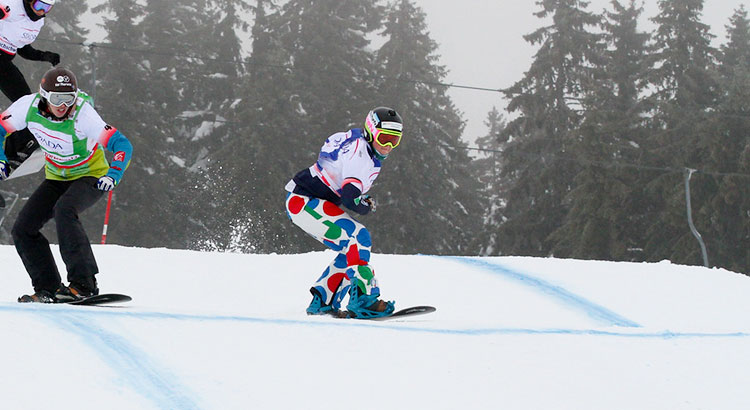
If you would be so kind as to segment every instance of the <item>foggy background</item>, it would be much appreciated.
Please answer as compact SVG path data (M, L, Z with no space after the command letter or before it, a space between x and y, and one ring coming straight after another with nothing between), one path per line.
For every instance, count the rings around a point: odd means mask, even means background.
M533 15L540 9L535 0L463 0L459 3L451 0L415 0L424 11L430 35L437 42L440 61L448 70L446 83L464 86L497 90L506 88L523 75L531 61L536 50L522 38L538 27L543 20ZM493 106L503 111L507 103L500 92L453 87L447 92L462 112L466 125L462 138L471 143L487 133L486 118ZM735 9L746 3L741 0L704 0L703 22L711 26L715 47L724 41L726 33L725 26ZM649 19L658 13L657 0L647 0L636 3L644 5L644 14L641 19L642 29L653 29L653 24ZM91 32L89 39L100 42L104 35L98 16L88 13L83 21ZM598 12L606 8L611 9L610 0L590 0L588 10ZM102 0L86 0L91 7L101 4ZM61 7L69 0L59 0ZM248 21L252 21L252 15L247 15Z
M321 246L290 223L283 210L284 185L296 173L314 162L323 139L335 132L359 127L367 110L383 104L395 106L406 119L404 142L389 158L371 194L378 199L378 212L367 217L377 252L476 255L525 255L637 261L669 260L681 263L714 265L742 271L750 264L750 122L749 27L739 4L678 0L647 4L633 30L639 2L622 2L617 13L602 2L583 8L583 2L462 3L460 7L438 2L335 0L184 0L169 3L128 0L100 0L87 3L63 1L56 5L34 47L61 53L62 63L77 72L81 88L94 96L100 115L135 143L133 161L116 191L108 240L121 245L265 253L310 251ZM10 243L9 228L41 174L3 183L0 190L9 205L0 233L0 242ZM686 186L692 186L692 213L709 249L710 263L702 255L686 219ZM50 65L15 59L33 89ZM105 200L88 212L84 222L92 240L100 233ZM543 6L558 19L542 20L533 15ZM535 32L542 47L530 45L522 37ZM682 48L674 40L685 36L693 42ZM648 20L658 13L664 18L660 25ZM731 23L735 29L730 39L723 28ZM54 242L54 228L45 231ZM693 180L686 185L687 169Z
M465 0L458 2L447 0L416 0L417 4L424 9L431 34L439 46L440 61L449 69L446 83L465 85L476 87L500 89L508 87L519 78L528 67L536 50L521 37L540 27L542 20L532 14L540 10L535 0ZM487 128L484 124L488 113L494 105L502 111L508 103L500 93L452 88L449 93L468 122L463 138L473 143L477 136L485 135ZM717 46L725 41L725 26L736 9L747 2L740 0L704 0L703 22L711 26L711 32L716 36L712 45ZM649 19L658 13L657 0L637 1L644 6L644 14L641 19L642 29L653 29L654 25ZM588 10L598 12L605 8L611 9L610 0L590 0Z

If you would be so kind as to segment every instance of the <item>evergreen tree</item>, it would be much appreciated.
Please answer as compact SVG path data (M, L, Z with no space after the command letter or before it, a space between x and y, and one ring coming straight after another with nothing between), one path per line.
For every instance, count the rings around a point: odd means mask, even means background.
M485 124L488 128L488 133L484 136L477 139L476 144L480 150L472 165L473 172L477 177L481 185L479 196L485 207L483 218L484 229L477 233L477 243L483 255L492 255L498 253L500 246L497 237L497 231L496 227L501 225L507 186L504 180L500 178L500 170L502 169L501 154L507 142L500 139L506 124L505 119L495 106L489 113Z
M140 58L140 53L132 51L132 44L139 44L143 40L142 36L136 28L135 21L143 16L143 8L134 0L108 0L92 9L94 13L103 14L103 26L106 32L105 41L100 45L95 45L96 53L97 89L96 93L97 99L96 104L102 114L107 113L108 120L122 128L127 124L134 123L133 129L138 127L140 105L133 103L128 104L123 102L135 102L144 100L142 92L147 86L144 77Z
M712 137L713 130L706 127L710 111L715 107L717 95L717 84L712 75L716 51L710 44L712 37L707 26L700 21L704 0L660 0L659 5L660 13L652 20L658 24L655 36L654 68L651 81L655 91L652 98L654 104L653 123L654 136L644 148L655 156L653 165L660 167L702 169L707 156L706 141ZM675 262L701 264L700 250L685 220L685 187L680 174L666 173L648 183L646 187L654 212L654 220L661 222L652 224L647 232L645 255L648 260L661 260L667 258ZM714 190L715 182L708 178L694 178L692 184L694 209L700 209L708 198L706 194ZM696 214L695 222L700 232L710 222L701 218Z
M120 9L120 4L105 4L109 13L125 15L114 24L107 24L111 48L129 54L127 61L114 60L119 64L106 73L112 77L137 74L137 78L130 87L141 82L140 93L128 100L143 102L132 107L135 111L127 122L137 122L133 136L125 127L114 122L134 142L134 160L124 179L138 182L132 185L125 184L116 191L122 200L114 202L128 207L126 212L140 216L124 226L113 226L113 240L117 239L115 233L125 235L129 243L151 246L185 247L192 244L197 232L208 229L198 197L204 176L199 172L210 150L220 145L228 132L227 110L234 101L235 84L242 71L239 40L234 30L242 25L235 10L245 2L232 2L196 0L177 4L150 1L144 8ZM118 35L121 26L133 33L141 33L142 37L134 42L138 47L120 44L121 39L134 37ZM133 95L133 90L127 90L126 95Z
M733 80L740 79L736 70L741 70L750 66L750 24L747 11L743 5L735 11L727 27L728 43L722 45L718 58L719 65L718 70L721 75L721 80L723 84L729 83ZM721 88L727 94L730 87L725 87Z
M249 26L241 17L240 13L249 9L249 5L243 0L212 0L208 13L217 24L208 26L204 33L200 33L205 45L201 56L205 72L201 75L195 76L197 81L191 86L191 108L181 114L182 125L187 136L187 146L185 150L190 170L194 171L205 168L205 161L208 153L224 147L227 140L236 128L236 107L241 97L238 86L243 76L247 74L242 55L242 45L238 33L246 32ZM196 150L196 143L201 148Z
M149 97L147 90L155 86L147 74L142 52L132 45L145 43L144 35L134 23L143 17L144 9L135 0L108 0L93 9L94 13L104 13L105 45L96 46L97 66L96 106L103 119L117 128L130 140L134 147L133 159L122 181L115 191L108 236L108 242L144 246L174 246L169 241L175 236L171 234L172 225L167 222L165 208L169 202L169 183L164 177L162 167L166 159L156 151L161 142L145 131L151 126L146 104Z
M654 36L655 42L655 68L652 72L652 82L658 89L654 95L656 104L656 118L660 125L670 131L664 137L667 143L677 141L685 144L684 136L705 118L705 109L714 106L716 94L716 85L711 76L716 51L710 45L713 36L709 32L709 27L700 21L704 0L658 0L660 13L652 19L658 26ZM678 161L685 159L684 154Z
M193 246L202 249L213 249L243 251L255 251L266 248L257 248L256 243L262 243L259 232L265 225L256 223L265 212L256 210L253 205L257 191L262 189L254 178L256 168L254 158L261 144L260 129L269 130L276 123L269 118L277 115L275 110L276 86L282 83L281 66L286 63L285 55L269 25L268 12L277 9L271 0L257 0L254 6L248 5L255 15L252 28L252 54L245 60L246 74L238 79L235 88L237 92L236 98L229 107L233 120L228 125L229 130L221 145L210 151L207 160L206 178L201 185L203 189L196 195L205 206L206 212L204 219L210 228L198 235Z
M600 24L600 17L585 10L589 2L574 0L541 0L537 2L541 9L536 15L541 18L551 17L552 23L524 37L528 43L540 46L534 60L522 79L504 92L510 100L508 112L518 112L518 116L509 123L503 134L503 139L512 139L503 152L503 178L508 178L509 188L505 216L507 220L500 228L501 247L505 253L549 256L552 246L549 235L560 227L570 205L565 199L574 187L574 179L581 167L571 157L572 144L576 138L574 131L582 121L581 104L593 75L592 65L598 63L602 54L600 36L590 32L587 28Z
M377 52L377 60L380 64L378 94L361 96L370 106L385 105L396 109L404 118L404 136L402 142L384 163L382 172L374 191L381 204L374 218L374 234L378 250L385 252L407 252L479 254L478 247L470 248L474 235L481 229L483 205L478 199L479 185L471 171L471 163L466 146L460 138L465 124L447 93L447 88L438 84L447 76L445 67L438 65L437 44L430 38L426 25L424 12L410 0L399 0L387 7L383 34L387 39ZM378 230L377 225L388 228Z
M237 138L238 122L236 107L240 98L239 83L246 71L243 63L241 41L238 34L246 31L248 26L240 16L250 6L244 1L212 0L193 4L183 4L184 10L173 9L174 17L170 19L179 37L153 46L175 50L179 58L170 60L159 71L164 73L171 72L177 95L175 118L166 118L169 123L163 125L161 129L172 129L173 136L168 147L174 160L178 160L172 191L175 217L181 221L182 233L178 233L190 247L197 247L201 236L195 232L210 233L220 227L215 224L221 217L217 212L233 193L216 190L214 185L223 183L222 172L213 172L208 164L212 154L225 149L230 139ZM154 31L159 31L158 20L153 22L157 26ZM203 24L203 20L210 21L214 24ZM197 15L194 10L202 10Z
M188 171L190 157L198 150L197 144L193 142L194 130L201 121L206 102L198 88L208 77L205 67L210 48L205 46L208 32L213 25L205 24L206 14L210 15L206 0L191 0L177 3L163 2L146 2L144 12L144 17L137 27L138 31L144 33L144 38L137 48L144 51L140 54L142 68L150 86L145 91L146 96L143 101L142 114L144 122L141 132L149 138L148 149L136 152L138 160L149 163L160 183L170 188L160 190L154 180L150 192L145 192L153 203L158 204L157 211L150 214L159 217L159 223L169 227L159 240L171 247L186 247L186 234L198 228L190 217L191 203L185 193L185 183L196 177ZM203 55L194 54L195 49L204 51ZM195 10L203 10L202 14L196 13Z
M733 15L727 28L728 42L721 47L718 70L721 93L716 111L711 113L707 128L713 131L705 142L708 154L703 169L715 173L711 175L696 175L696 180L708 180L713 183L700 185L710 187L711 191L702 190L698 193L709 198L696 213L696 219L711 222L700 227L709 252L710 264L741 272L747 272L750 268L750 215L746 212L750 207L750 176L747 172L747 157L742 155L750 145L750 25L746 10L742 6Z
M575 144L575 153L583 167L576 177L576 187L568 196L571 207L562 227L553 234L554 242L553 253L558 256L612 260L639 260L643 255L638 251L642 246L647 217L643 214L648 210L639 181L643 178L653 177L652 173L645 174L637 168L618 164L637 164L644 161L642 151L647 135L643 119L647 109L641 97L647 84L645 78L650 68L648 61L648 34L638 31L637 24L642 9L631 0L626 8L618 0L612 0L613 11L606 13L602 24L604 38L608 46L593 82L591 92L584 101L585 118L579 130L579 138Z
M248 201L240 200L235 185L238 177L246 185L247 168L252 165L246 149L252 142L252 138L244 134L243 124L257 125L257 117L249 116L250 112L242 107L259 105L249 101L256 101L257 94L253 74L254 63L242 59L241 38L236 34L247 32L249 25L241 17L240 13L250 10L257 12L253 32L264 23L264 0L260 0L257 7L251 7L246 1L214 0L215 18L219 23L208 36L213 44L210 49L214 58L208 62L207 68L211 74L203 78L210 86L205 89L214 95L209 97L210 106L200 112L197 132L191 132L193 142L200 141L200 150L194 152L195 158L190 170L195 173L190 184L186 188L194 217L199 223L199 234L191 236L189 247L199 249L229 249L248 250L240 245L233 230L239 221L238 210L246 209ZM253 44L257 43L259 37L253 36ZM230 164L237 156L239 160Z
M362 95L373 90L368 88L366 80L372 71L373 64L372 53L367 51L370 41L366 36L380 26L381 7L375 2L363 0L342 2L334 0L292 0L285 4L276 22L280 36L281 45L288 54L291 68L295 71L292 95L302 120L314 119L304 128L311 131L317 130L326 137L333 130L350 125L353 119L362 117L368 105L360 101ZM311 137L312 145L319 148L321 137Z

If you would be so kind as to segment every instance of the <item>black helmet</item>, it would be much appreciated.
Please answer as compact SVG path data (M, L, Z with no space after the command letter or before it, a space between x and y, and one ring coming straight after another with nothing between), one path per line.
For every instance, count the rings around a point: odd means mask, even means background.
M389 142L392 147L398 146L402 135L403 127L403 122L401 117L396 111L391 108L385 107L377 107L369 112L366 118L365 122L366 140L371 143L376 140L383 145ZM383 134L383 142L378 137Z
M39 92L45 102L55 106L59 106L63 104L69 107L75 103L78 93L77 80L72 71L62 67L54 67L45 73L40 83L40 87Z

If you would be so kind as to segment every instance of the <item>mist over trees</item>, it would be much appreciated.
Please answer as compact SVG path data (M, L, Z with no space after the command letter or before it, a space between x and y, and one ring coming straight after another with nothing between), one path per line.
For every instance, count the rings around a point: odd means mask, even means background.
M642 9L637 1L611 1L611 8L602 15L590 14L586 1L572 0L538 0L539 15L551 23L524 37L539 49L525 77L505 91L509 112L515 116L500 134L499 141L510 141L500 154L507 192L505 207L498 211L506 220L487 227L498 237L493 253L641 261L671 260L678 263L703 264L702 251L687 222L685 178L693 169L690 181L693 219L707 246L710 264L748 273L750 249L750 222L747 163L750 146L747 106L748 20L743 6L728 21L729 37L720 49L712 48L709 27L701 22L703 0L659 0L659 14L650 18L656 26L655 32L645 32L637 26Z
M92 10L83 2L63 2L53 10L35 48L60 52L63 64L77 72L81 89L91 94L102 117L130 138L134 146L133 162L115 192L107 242L121 245L249 252L304 252L321 247L289 222L284 211L284 185L298 171L312 164L324 139L335 132L362 126L368 109L385 104L398 110L406 122L403 142L384 163L382 173L370 193L378 200L377 212L362 219L371 229L376 252L477 255L524 255L703 264L700 249L686 221L685 170L696 170L691 177L693 219L706 244L711 264L746 273L750 265L750 21L743 7L727 18L727 37L714 49L708 26L701 22L702 0L660 0L653 33L642 30L640 2L614 0L602 15L588 9L588 2L577 0L537 0L539 27L521 35L538 51L524 75L503 93L509 103L505 114L494 108L487 116L488 133L469 146L462 138L464 119L448 95L447 67L439 65L440 46L430 38L423 11L411 0L380 1L296 0L187 0L169 3L126 0L106 0ZM106 203L102 201L82 217L93 242L99 237ZM105 37L92 43L80 20L85 12L102 15ZM0 191L30 195L41 175L1 183ZM49 65L16 59L33 89ZM0 241L10 243L7 233L21 204L17 205L0 229ZM44 231L54 240L54 229Z

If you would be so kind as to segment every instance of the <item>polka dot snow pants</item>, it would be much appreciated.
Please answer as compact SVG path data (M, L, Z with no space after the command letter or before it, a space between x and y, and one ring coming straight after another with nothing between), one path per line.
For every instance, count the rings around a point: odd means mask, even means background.
M370 233L365 227L332 202L326 200L289 193L286 200L287 214L293 223L338 254L313 286L323 298L326 304L332 304L333 308L340 309L343 298L347 295L351 283L355 283L366 295L379 295L380 291L373 270L369 264L371 245Z

